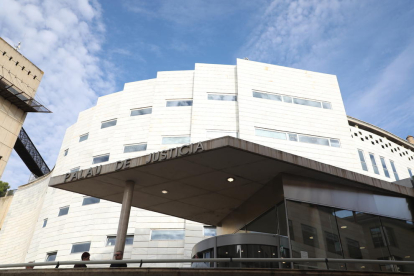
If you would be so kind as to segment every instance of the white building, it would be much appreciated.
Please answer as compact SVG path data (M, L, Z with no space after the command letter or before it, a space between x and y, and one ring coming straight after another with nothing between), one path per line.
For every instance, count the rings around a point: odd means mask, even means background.
M77 122L67 129L55 168L51 174L21 187L17 190L0 235L0 263L39 262L46 260L79 260L82 251L90 251L93 260L112 259L113 239L116 233L121 205L105 200L98 200L79 194L48 187L50 177L88 168L95 164L106 164L170 148L223 136L232 136L316 161L390 182L401 181L396 184L412 188L410 178L414 169L414 145L377 127L347 116L336 76L239 59L235 65L196 64L194 70L184 71L158 72L157 78L125 84L124 90L99 98L96 106L80 113ZM132 207L124 258L140 259L163 258L190 258L193 245L214 234L213 228L207 225ZM176 196L178 201L209 188L190 183L176 183L158 186L156 191L150 187L142 190L150 195L169 189L169 185L182 185L185 193ZM247 183L238 189L222 188L222 194L235 198L248 196L254 188L255 183Z

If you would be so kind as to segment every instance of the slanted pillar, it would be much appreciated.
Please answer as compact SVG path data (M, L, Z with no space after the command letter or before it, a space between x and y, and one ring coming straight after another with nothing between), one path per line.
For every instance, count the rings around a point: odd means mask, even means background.
M135 182L131 180L127 180L125 183L124 193L123 195L122 206L120 216L117 233L116 241L115 245L114 252L120 251L124 252L125 243L128 226L130 215L131 206Z

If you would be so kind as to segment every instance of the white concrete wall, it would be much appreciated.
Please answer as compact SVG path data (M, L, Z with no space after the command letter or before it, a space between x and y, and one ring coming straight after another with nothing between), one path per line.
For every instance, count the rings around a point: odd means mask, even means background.
M77 123L69 127L65 135L53 175L63 174L78 166L82 169L91 167L93 156L110 153L109 163L180 145L162 145L162 136L191 135L191 142L206 140L208 130L238 132L240 138L339 167L387 180L383 175L378 158L380 176L373 174L367 153L373 150L377 158L380 154L387 159L392 182L394 178L388 159L394 160L401 179L408 176L406 167L412 165L413 161L408 161L408 157L390 153L390 148L383 149L379 146L352 138L346 115L337 80L335 76L238 59L237 66L227 65L195 64L195 70L189 71L159 72L156 79L127 83L123 91L98 98L97 106L80 113ZM12 249L22 253L4 255L0 262L5 263L24 261L44 261L47 252L58 251L57 260L78 260L81 253L70 254L72 243L91 241L91 260L112 258L113 247L106 245L107 236L116 234L120 210L120 204L104 201L97 204L82 206L83 195L50 188L46 191L47 179L20 189L17 194L25 204L17 205L15 198L0 237L0 250L5 253ZM125 258L190 258L192 246L204 238L202 224L139 209L132 208L128 233L134 235L134 244L125 248ZM255 127L340 139L341 147L337 148L268 138L255 135ZM253 89L310 99L331 102L331 110L255 98L251 95ZM152 229L185 229L185 239L176 241L150 241L150 234ZM238 95L238 101L214 101L206 99L209 92ZM147 151L123 153L125 144L147 143ZM193 107L166 107L166 100L193 100ZM361 167L356 148L364 149L369 172L364 172ZM130 116L131 109L152 107L152 115ZM117 118L117 126L101 129L101 122ZM69 215L58 217L59 207L70 206ZM30 229L21 234L12 232L30 224ZM79 143L79 136L89 132L88 140ZM45 217L48 221L47 227L41 228ZM68 155L64 156L64 149L69 149ZM29 216L24 212L30 208ZM20 245L20 239L24 241L24 245Z

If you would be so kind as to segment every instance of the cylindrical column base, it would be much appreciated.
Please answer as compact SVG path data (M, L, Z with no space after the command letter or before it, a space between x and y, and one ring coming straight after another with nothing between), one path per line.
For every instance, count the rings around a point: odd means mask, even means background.
M129 180L125 182L125 187L123 196L122 205L119 222L115 245L114 252L120 251L124 252L125 243L127 232L130 215L131 206L135 182L130 180Z

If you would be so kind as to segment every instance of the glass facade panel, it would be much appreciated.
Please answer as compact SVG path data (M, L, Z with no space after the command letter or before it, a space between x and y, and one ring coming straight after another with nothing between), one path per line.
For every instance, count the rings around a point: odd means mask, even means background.
M110 120L112 121L102 122L101 127L101 129L114 126L117 124L117 120Z
M109 156L111 155L108 154L106 155L98 156L93 158L93 162L92 164L102 163L103 162L107 162L109 160Z
M359 212L344 210L336 210L335 213L337 219L340 236L343 245L344 257L351 259L388 259L389 255L388 250L385 246L384 240L384 236L381 229L381 224L378 216L376 216ZM381 269L380 265L362 264L356 264L348 263L347 266L348 270L376 271L380 271Z
M283 96L283 101L288 103L292 103L292 97L288 96Z
M162 144L186 144L190 143L190 137L188 136L184 136L180 137L163 137L162 140Z
M341 246L336 219L334 214L335 210L332 208L297 202L287 201L287 208L289 221L289 228L290 236L294 236L294 239L291 239L291 245L293 253L293 257L304 258L342 258ZM303 269L326 269L325 263L294 263L294 268ZM330 268L337 269L345 269L344 264L330 264Z
M411 169L410 168L406 168L408 169L409 176L412 178L413 178L413 174Z
M338 147L339 149L340 145L340 140L338 139L330 139L330 143L331 147Z
M277 211L277 210L274 206L273 208L246 226L247 233L261 233L274 234L278 234Z
M88 139L88 134L86 134L81 136L80 135L79 142L80 142L84 141Z
M306 143L322 145L329 146L329 140L325 138L316 137L312 136L303 135L299 135L299 141L302 142Z
M146 151L147 147L147 144L137 144L135 145L128 145L124 146L124 153L135 152L142 151Z
M218 247L217 252L218 258L277 258L278 254L277 246L247 244L249 245L233 245ZM258 268L279 268L279 262L268 262L264 263L256 262L234 263L226 262L224 263L217 263L217 267L227 267Z
M282 101L282 96L273 94L263 93L253 91L253 97L257 98L261 98L271 100L278 101Z
M192 100L180 100L176 101L167 101L166 106L169 107L186 106L192 106L193 102Z
M182 240L184 239L185 231L183 230L152 230L151 233L151 240Z
M394 175L396 180L397 180L398 182L399 178L394 162L394 161L390 160L390 162Z
M83 200L82 206L85 205L95 204L100 202L100 199L99 198L91 197L85 197Z
M298 139L298 135L297 134L293 134L289 133L288 136L290 141L296 141L297 143Z
M386 177L390 178L390 177L385 161L384 157L380 157L380 159L383 169L384 173Z
M376 162L374 154L371 153L369 154L370 158L373 168L375 174L379 174L379 172Z
M261 129L255 129L256 136L268 137L270 138L286 140L286 135L285 133L273 131Z
M138 116L143 115L152 114L152 108L145 108L141 109L131 110L131 112L130 116Z
M237 101L237 96L235 95L231 95L221 94L223 95L217 94L208 94L208 100L212 100L227 101Z
M332 109L331 103L327 102L322 102L323 108L326 109Z
M48 262L52 262L56 260L57 252L49 252L51 253L47 253L46 260L44 261Z
M83 243L73 244L72 247L71 253L75 253L86 252L90 250L90 246L91 244L90 242L87 242Z
M360 159L361 165L364 171L368 171L367 165L366 164L364 155L362 150L358 150L359 157Z
M315 107L321 108L322 106L321 107L321 102L320 102L309 100L294 98L293 101L293 103L301 105L303 105Z
M59 212L58 217L60 216L67 215L69 210L69 206L64 207L60 208Z
M64 156L67 156L69 149L65 149L67 150L64 150Z

